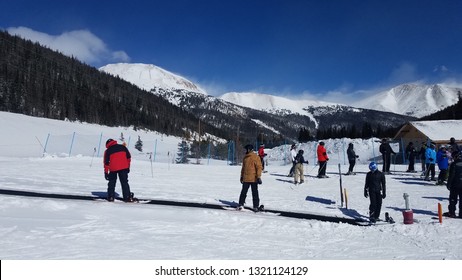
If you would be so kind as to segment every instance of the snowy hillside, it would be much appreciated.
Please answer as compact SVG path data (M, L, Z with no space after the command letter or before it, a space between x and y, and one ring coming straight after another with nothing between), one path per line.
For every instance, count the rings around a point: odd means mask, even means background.
M182 77L154 65L148 64L140 64L119 63L117 64L111 64L101 67L99 70L117 76L145 90L150 91L154 88L173 89L182 89L193 92L205 94L207 93L192 82Z
M294 100L283 97L266 94L247 92L238 93L236 92L231 92L223 95L218 98L244 107L249 107L255 109L269 112L275 114L286 114L297 113L301 115L312 116L305 109L306 107L313 106L323 106L336 105L336 104L325 102L320 101L304 100Z
M438 202L447 210L448 192L446 188L422 180L418 174L404 172L407 166L392 164L392 175L387 176L387 195L382 208L382 216L388 211L397 223L367 227L282 217L272 214L140 204L109 203L103 200L95 202L46 198L0 195L0 259L5 260L41 259L96 260L106 259L131 260L372 260L462 260L462 245L458 242L451 242L460 232L462 219L445 219L441 225L436 218ZM0 118L3 135L0 139L0 189L83 195L104 195L106 190L101 158L104 147L97 155L93 152L101 136L118 138L121 132L132 141L128 146L133 156L129 177L131 189L139 198L213 203L225 205L238 199L241 186L239 182L240 166L229 166L223 161L203 159L201 164L172 164L171 154L180 139L127 129L51 120L0 112ZM366 218L370 201L362 196L368 161L379 153L375 139L326 139L326 146L330 159L327 168L328 179L319 179L315 176L318 167L314 165L316 142L300 144L296 149L304 149L309 164L305 165L305 184L295 186L287 175L291 165L287 163L289 144L268 151L267 173L262 176L263 184L259 187L261 202L266 208L351 218ZM342 206L339 191L338 162L345 173L345 149L352 141L359 156L355 176L342 176L342 186L348 194L348 207ZM157 149L148 141L151 148L142 153L133 149L134 139L141 132L143 139L158 140ZM415 219L413 224L403 224L404 193L409 194ZM72 143L76 145L87 138L93 140L80 147L85 150L69 152ZM381 275L396 271L393 265L382 271ZM44 145L55 150L42 156ZM149 157L148 151L155 152L157 159ZM445 269L438 272L439 276L452 270ZM251 204L250 191L246 203ZM117 182L116 191L120 194L120 186ZM455 270L459 265L451 264ZM368 273L360 275L371 277Z
M404 115L418 117L418 118L429 115L456 103L458 100L458 92L462 92L462 88L451 87L440 84L431 85L405 84L377 94L357 102L351 105L357 107L371 109L382 111L386 111Z

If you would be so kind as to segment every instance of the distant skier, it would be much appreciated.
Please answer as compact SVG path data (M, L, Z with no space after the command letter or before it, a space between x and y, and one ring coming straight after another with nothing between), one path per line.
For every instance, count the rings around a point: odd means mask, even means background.
M245 203L246 197L247 197L248 189L251 188L253 201L253 206L254 210L258 211L260 202L258 190L258 185L262 183L261 177L262 171L262 166L261 161L258 155L254 153L253 145L249 144L244 147L246 151L243 161L241 171L240 181L242 184L242 188L239 199L239 205L238 209L242 209Z
M422 176L424 176L426 171L426 152L427 146L425 142L423 142L419 151L419 153L421 161L421 166Z
M356 163L356 159L359 157L355 152L353 143L349 143L347 151L347 155L349 163L349 168L347 173L345 174L348 175L354 175L357 174L353 172L354 167Z
M296 166L295 158L297 155L296 146L294 143L291 147L290 151L290 155L292 163L292 166L289 172L288 177L292 177L294 176L295 164Z
M383 165L383 166L382 170L384 174L391 174L390 170L391 160L391 156L392 154L396 154L392 149L387 139L383 138L385 139L382 139L381 144L379 148L380 153L382 153Z
M437 185L444 185L444 182L446 179L447 172L449 164L447 154L447 150L446 148L443 144L438 151L436 155L436 162L440 171L438 178Z
M462 151L460 146L456 143L456 141L454 137L450 137L450 142L447 144L450 145L450 148L452 152L460 152Z
M369 214L370 222L374 223L379 220L381 209L382 203L382 199L385 199L386 195L386 182L384 174L377 169L377 164L374 162L370 162L369 167L370 171L366 175L364 191L364 196L370 198Z
M128 174L130 171L131 155L127 148L123 145L119 144L114 139L108 139L106 142L106 150L104 153L104 173L105 179L109 181L108 183L107 196L107 200L111 202L114 201L115 191L115 187L118 176L121 184L123 199L126 202L134 202L128 181Z
M415 172L415 167L414 169L415 161L415 157L417 153L415 148L413 142L409 142L405 149L406 155L407 160L408 158L409 165L408 163L408 168L406 172Z
M266 169L265 168L264 159L267 155L264 150L265 147L264 144L261 144L258 150L258 156L260 157L262 166L262 170Z
M458 217L462 219L462 160L461 153L457 151L452 153L453 160L454 160L449 169L449 175L447 185L448 190L450 191L449 198L449 204L448 208L449 212L447 214L448 216L453 218L457 216L455 214L457 202L459 201L459 212Z
M436 181L435 176L436 151L435 148L436 147L435 143L432 142L428 148L427 148L425 153L426 157L425 163L426 163L425 181ZM431 178L428 177L431 175Z
M318 146L317 149L317 155L319 167L318 174L317 178L327 178L326 174L326 170L327 162L329 159L327 152L324 146L325 146L325 142L321 141Z
M300 183L300 184L304 183L304 170L303 165L304 163L308 164L309 162L305 160L303 156L304 152L303 150L299 150L295 158L295 163L296 161L295 168L295 173L294 180L294 184L296 184Z

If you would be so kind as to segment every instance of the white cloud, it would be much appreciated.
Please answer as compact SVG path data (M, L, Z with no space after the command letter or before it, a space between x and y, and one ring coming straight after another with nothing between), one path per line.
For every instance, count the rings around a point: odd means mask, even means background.
M88 30L76 30L63 33L59 35L50 35L42 32L36 31L26 27L11 27L6 29L8 33L33 41L69 56L73 56L82 61L89 64L95 64L113 62L130 62L130 57L123 51L111 51L101 39Z

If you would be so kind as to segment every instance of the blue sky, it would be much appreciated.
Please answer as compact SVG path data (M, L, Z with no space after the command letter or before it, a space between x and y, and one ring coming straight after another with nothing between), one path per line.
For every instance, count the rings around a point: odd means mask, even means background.
M364 92L395 86L402 83L415 82L427 83L446 82L461 84L462 76L462 1L454 0L363 0L317 0L245 0L223 1L219 0L109 1L58 1L16 0L3 2L0 11L0 28L54 46L64 53L70 53L92 66L99 67L109 63L126 62L153 64L188 78L204 87L211 94L216 95L231 91L251 91L279 95L309 95L323 100L359 96Z

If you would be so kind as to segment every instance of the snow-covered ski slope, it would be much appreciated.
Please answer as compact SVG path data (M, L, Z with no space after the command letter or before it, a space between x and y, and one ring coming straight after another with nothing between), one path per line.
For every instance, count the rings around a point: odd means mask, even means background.
M394 218L396 224L367 227L360 227L347 224L295 219L247 212L171 207L167 206L64 200L0 195L0 256L1 260L46 259L96 260L100 259L201 260L387 260L460 260L462 256L462 244L456 240L462 228L462 219L445 219L441 225L435 219L439 202L446 211L448 203L448 189L422 180L419 175L406 173L406 166L392 165L393 174L387 176L387 195L382 208L382 219L386 211ZM83 195L106 191L101 154L62 154L42 156L38 138L43 146L47 134L67 134L79 128L78 133L116 137L123 131L134 139L135 135L129 130L33 118L1 112L2 129L4 133L0 140L0 187L4 189ZM326 140L327 151L332 155L327 167L328 179L315 178L317 167L313 165L313 155L308 143L305 149L310 164L305 166L305 183L295 186L287 175L290 168L278 154L286 148L268 150L268 163L260 190L261 203L271 209L365 218L368 212L369 200L362 196L368 157L377 153L378 145L372 141L353 140L360 158L354 176L342 176L342 184L348 196L348 209L340 204L338 166L340 162L343 172L347 170L341 152L335 152L335 147L344 145L333 140ZM228 166L226 162L203 159L200 164L172 164L172 155L180 139L163 136L161 141L160 135L156 161L151 163L147 155L130 148L133 158L129 181L132 191L140 198L145 198L211 203L222 201L237 202L241 187L239 166ZM403 224L404 193L408 193L416 222L411 225ZM250 190L246 202L251 203ZM120 194L120 184L116 189Z

